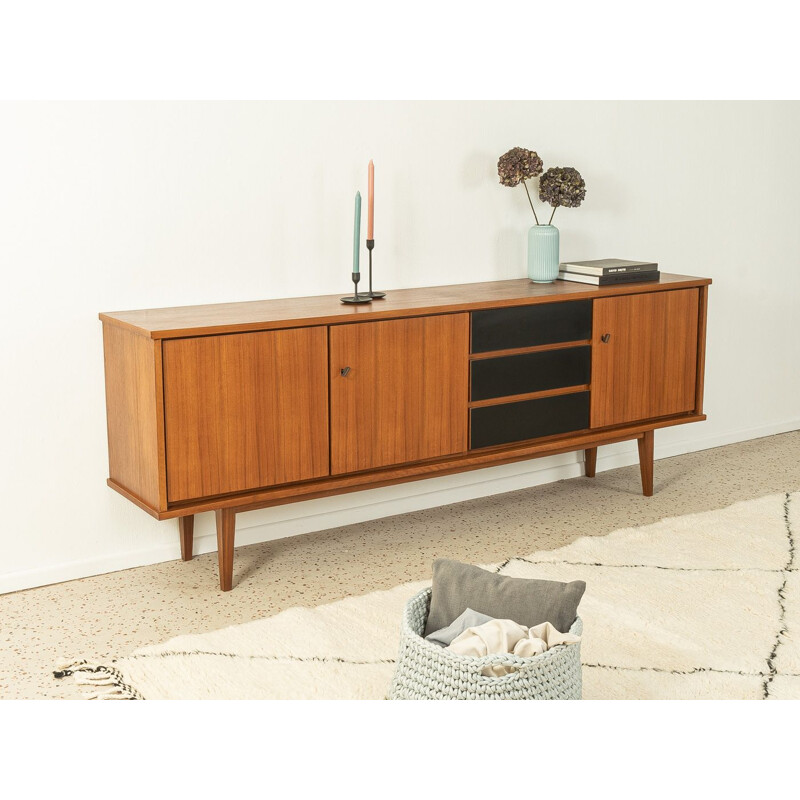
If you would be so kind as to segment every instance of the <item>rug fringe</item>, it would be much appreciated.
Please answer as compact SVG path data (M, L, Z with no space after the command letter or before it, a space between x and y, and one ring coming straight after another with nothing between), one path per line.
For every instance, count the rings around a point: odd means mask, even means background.
M92 664L83 660L65 664L53 672L55 678L73 677L77 686L91 687L94 691L83 691L85 699L112 700L145 700L141 693L125 682L122 674L115 668L100 664Z

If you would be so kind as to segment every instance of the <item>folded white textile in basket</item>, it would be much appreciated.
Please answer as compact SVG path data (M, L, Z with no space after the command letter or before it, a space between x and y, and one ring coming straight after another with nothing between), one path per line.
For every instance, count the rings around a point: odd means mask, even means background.
M536 656L555 646L573 644L580 641L581 637L568 633L561 633L548 621L530 628L521 625L509 619L494 619L477 626L471 627L465 630L445 648L461 655L478 657L493 654L509 653L522 658ZM500 665L486 666L481 674L492 677L501 677L515 670L513 666Z

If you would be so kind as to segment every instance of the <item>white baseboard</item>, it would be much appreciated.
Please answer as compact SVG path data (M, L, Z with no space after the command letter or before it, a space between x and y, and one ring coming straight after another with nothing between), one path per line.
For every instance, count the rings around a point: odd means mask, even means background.
M324 530L535 486L583 475L582 454L577 452L526 461L382 488L297 503L237 515L236 546L259 543L316 531ZM177 528L172 541L163 545L0 575L0 594L177 559L180 555ZM656 435L655 458L660 459L800 429L800 418L786 422L710 436L693 436L679 441L660 444ZM598 450L597 472L638 464L636 445L630 443ZM217 551L216 538L209 524L209 532L203 533L199 524L195 534L194 551L197 555Z

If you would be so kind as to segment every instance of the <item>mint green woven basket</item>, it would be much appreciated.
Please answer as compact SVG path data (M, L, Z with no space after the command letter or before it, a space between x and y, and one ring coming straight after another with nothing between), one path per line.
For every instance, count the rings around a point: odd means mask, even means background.
M395 674L390 688L389 699L537 700L556 699L582 699L582 682L580 644L560 645L534 657L522 658L509 654L472 657L455 654L445 648L424 640L423 635L430 605L431 589L427 588L410 599L406 605L401 626L400 645ZM513 667L516 671L502 677L488 677L481 674L484 667L499 664ZM579 636L582 632L582 621L578 616L568 632Z

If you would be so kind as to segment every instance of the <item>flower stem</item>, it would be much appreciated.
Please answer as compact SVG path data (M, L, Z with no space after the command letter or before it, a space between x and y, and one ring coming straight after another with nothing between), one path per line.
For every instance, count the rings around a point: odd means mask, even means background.
M527 186L523 178L522 182L529 200L529 203L533 212L535 220L537 225L539 225L538 218L535 211Z
M553 209L548 225L550 225L554 216L557 206L554 206Z

